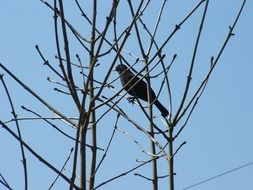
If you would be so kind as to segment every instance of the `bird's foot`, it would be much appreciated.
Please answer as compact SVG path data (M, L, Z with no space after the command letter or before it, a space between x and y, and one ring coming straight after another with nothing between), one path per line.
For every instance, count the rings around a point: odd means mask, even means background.
M126 99L130 102L128 103L132 103L133 104L136 98L134 97L129 97Z

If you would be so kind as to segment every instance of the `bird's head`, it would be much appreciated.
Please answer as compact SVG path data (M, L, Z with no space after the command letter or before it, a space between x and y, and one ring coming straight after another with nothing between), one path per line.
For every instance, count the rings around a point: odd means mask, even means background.
M128 67L126 65L120 64L121 65L117 65L115 69L115 71L116 71L120 74L128 70Z

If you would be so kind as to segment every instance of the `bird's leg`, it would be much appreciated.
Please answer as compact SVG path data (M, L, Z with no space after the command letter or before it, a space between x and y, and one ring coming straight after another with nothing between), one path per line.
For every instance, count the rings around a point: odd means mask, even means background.
M136 98L137 97L131 96L133 97L127 97L127 100L130 102L128 103L132 103L133 104Z

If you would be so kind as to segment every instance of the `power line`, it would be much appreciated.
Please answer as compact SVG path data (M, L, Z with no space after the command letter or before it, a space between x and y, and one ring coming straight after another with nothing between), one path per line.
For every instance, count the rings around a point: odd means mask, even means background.
M236 171L249 166L253 164L253 160L252 162L250 162L246 164L240 166L224 172L209 178L201 181L199 182L184 188L181 190L187 190L194 187L198 186L202 184L210 181L220 177Z

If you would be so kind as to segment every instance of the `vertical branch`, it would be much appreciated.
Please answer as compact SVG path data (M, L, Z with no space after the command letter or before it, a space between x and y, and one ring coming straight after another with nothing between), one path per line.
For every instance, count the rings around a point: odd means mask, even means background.
M158 27L160 23L161 17L164 10L165 5L167 1L168 0L164 0L161 6L160 10L158 14L156 23L152 33L150 32L149 31L147 27L141 19L140 20L144 27L144 28L150 36L150 44L146 54L149 57L153 44L155 44L156 49L157 47L158 56L161 61L161 63L165 77L165 79L167 86L169 98L169 102L170 108L169 112L170 114L170 118L168 119L171 119L172 109L172 101L171 90L169 81L168 77L163 60L162 60L163 55L162 54L162 49L159 49L157 44L155 40L155 36L158 29ZM174 57L173 60L174 62Z
M154 138L155 138L154 132L153 115L151 100L151 86L150 82L149 71L148 66L146 67L147 79L147 86L148 104L150 119L149 125L150 133L153 139ZM153 184L153 190L158 190L158 174L157 161L154 156L152 162L152 166ZM153 155L156 155L156 150L155 143L153 141L149 141L151 142L151 150ZM148 64L147 58L145 61L146 65Z
M174 190L174 162L173 153L174 155L173 150L173 132L174 126L169 126L169 130L168 134L169 138L169 147L168 145L169 151L168 149L169 153L168 152L169 160L168 158L169 165L169 184L170 190Z
M61 17L62 29L63 36L64 42L64 46L66 58L67 70L68 77L66 79L68 86L74 101L79 109L81 108L80 103L75 86L74 80L72 74L71 62L70 57L70 53L69 49L67 33L66 29L64 13L63 3L62 0L59 0L59 5ZM61 59L61 57L58 58Z
M82 130L84 129L87 129L88 121L87 123L88 117L86 113L85 113L84 109L81 109L80 112L79 121L76 133L76 140L74 149L74 153L73 164L71 180L69 190L72 190L75 185L76 172L77 166L77 160L79 144L80 132L82 132L80 141L80 145L81 147L85 147L86 139L86 130ZM86 179L86 172L83 172L82 174L82 171L86 171L86 149L83 149L81 153L81 174L81 179ZM83 181L84 180L81 180L81 184ZM86 187L86 186L87 185L83 186Z
M91 130L91 136L92 140L91 145L92 155L91 160L90 175L90 179L89 183L90 183L89 187L90 189L94 189L95 177L96 168L97 152L97 141L96 122L96 112L94 109L90 112L92 112L90 116ZM90 100L92 100L94 97L94 88L93 79L94 69L93 69L95 61L94 58L94 52L96 33L96 25L97 5L97 1L95 0L93 2L93 14L92 27L90 43L90 71L91 69L89 84ZM95 101L92 101L90 103L90 107L95 107Z
M14 106L9 92L7 86L4 81L3 78L3 74L1 74L0 77L0 79L3 85L9 101L11 108L12 112L15 122L18 134L18 136L20 140L19 143L20 141L20 146L22 157L23 168L25 181L25 188L23 189L28 190L28 180L27 165L24 149L24 147L22 143L22 137L19 125L17 118L17 114L16 114Z
M202 32L203 26L205 19L207 11L209 0L206 0L205 8L203 14L202 19L200 24L199 29L198 35L196 40L195 45L193 52L193 54L189 71L187 79L185 88L182 99L176 114L174 120L175 121L176 121L184 105L186 98L188 94L191 82L193 70L195 62L195 60L197 52L200 39L201 34Z
M79 131L81 132L80 147L80 187L82 190L86 190L86 169L87 171L86 162L87 155L86 152L86 144L87 132L88 120L88 116L85 117L80 115L80 121ZM78 147L76 147L76 152L78 149ZM78 137L79 139L79 136L77 132ZM76 162L77 164L77 160L75 160ZM76 165L75 168L76 170ZM77 138L76 139L77 141Z
M117 8L119 1L115 0L113 0L112 7L109 16L106 17L107 20L103 31L101 34L100 41L97 48L96 52L93 59L92 66L87 77L87 81L89 81L95 65L100 52L103 44L106 38L105 37L112 20L115 15L115 12ZM107 75L107 77L105 77L106 80L103 82L99 91L94 97L91 101L95 101L98 96L99 96L103 89L105 85L107 79L108 78L111 71L114 65L115 64L112 64ZM86 93L88 89L88 84L84 89L84 96L82 101L84 102L86 98Z
M86 138L86 131L83 131L83 130L88 124L87 120L87 116L83 108L84 108L84 103L81 107L75 87L74 81L72 75L71 63L70 58L69 50L68 41L65 23L64 12L63 4L61 0L59 0L60 10L62 25L62 30L64 39L65 49L66 58L67 70L68 76L66 73L63 65L61 56L60 51L58 35L57 24L57 13L56 0L54 2L54 8L55 28L56 32L55 30L57 48L60 65L61 68L66 82L70 91L71 95L77 106L80 113L79 118L79 122L77 127L76 136L75 140L76 138L74 153L73 163L72 174L69 189L72 190L75 185L76 174L77 164L77 160L79 144L80 132L82 133L80 141L81 151L81 163L81 185L82 189L85 189L86 173L85 175L86 169L86 154L85 150Z
M147 87L148 103L149 114L150 118L149 127L151 137L155 139L154 130L153 113L151 101L151 85L149 72L148 63L148 59L149 58L145 57L145 61L146 69L145 68L146 74ZM152 162L152 172L153 180L152 178L153 184L153 190L158 190L158 173L157 162L157 158L156 160L154 156ZM156 148L155 144L152 140L150 141L151 145L151 150L153 155L156 155Z
M135 29L139 46L141 51L142 57L144 58L146 75L147 87L147 88L148 108L150 121L149 124L150 136L151 134L152 138L156 138L154 136L153 114L153 113L151 101L151 85L149 72L148 65L148 58L145 53L144 50L143 44L141 40L141 38L138 27L137 22L137 20L134 24ZM153 186L153 190L158 190L158 183L157 160L155 159L153 159L152 164L152 172L153 180L152 178ZM154 155L156 155L156 149L155 144L151 139L151 153ZM129 5L131 12L133 18L134 16L134 12L132 4L130 0L128 0Z
M70 187L70 190L74 189L73 188L74 183L76 175L77 162L78 148L78 140L80 136L80 131L81 133L80 145L81 147L81 156L80 154L81 160L81 186L86 189L86 183L85 185L86 179L86 151L85 147L86 141L87 127L89 123L89 119L92 111L91 111L93 107L91 106L96 99L97 98L93 95L94 96L92 100L90 100L90 104L88 112L85 112L85 105L86 99L90 85L91 78L93 82L93 71L93 70L98 56L103 44L104 39L112 18L113 18L115 9L116 9L118 2L114 0L110 14L107 18L107 21L103 32L101 36L101 39L96 52L95 57L94 54L90 64L90 68L89 73L86 80L88 85L84 85L84 91L82 99L82 103L80 109L79 122L76 134L76 142L75 147L74 158L72 174L72 180L71 178L72 183Z
M201 34L202 32L203 26L205 19L206 14L209 0L206 0L205 8L203 14L199 28L199 29L193 52L193 54L190 67L189 69L188 78L187 78L185 90L183 96L176 114L174 118L174 122L173 123L169 125L169 140L170 138L169 145L169 166L170 190L174 190L174 161L173 154L174 156L173 149L173 130L177 120L177 118L179 115L184 105L186 98L188 94L190 85L191 83L192 75L198 48L199 43Z

